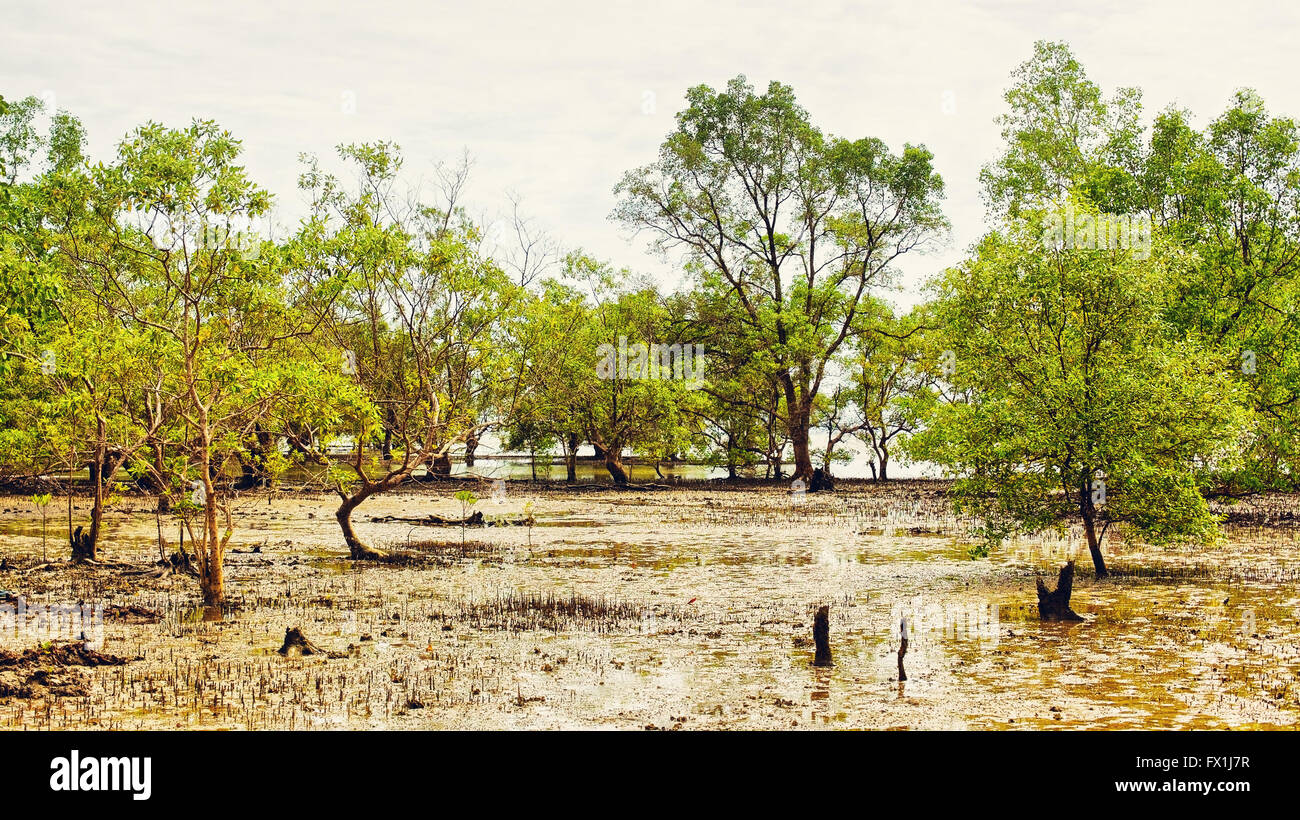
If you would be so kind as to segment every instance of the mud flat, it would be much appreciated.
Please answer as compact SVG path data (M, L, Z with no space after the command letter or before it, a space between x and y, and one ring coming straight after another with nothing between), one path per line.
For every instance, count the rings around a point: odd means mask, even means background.
M39 511L26 499L0 496L0 587L34 605L102 604L108 613L100 652L123 662L79 665L12 630L0 635L0 650L27 660L0 697L0 728L210 729L449 728L1174 728L1293 727L1300 718L1300 530L1285 513L1300 503L1282 495L1234 506L1224 543L1208 548L1155 548L1115 540L1108 546L1114 579L1094 584L1078 533L1019 539L978 560L967 555L966 523L952 515L939 484L901 481L885 490L865 483L795 500L784 488L700 486L619 492L511 485L504 499L480 501L475 508L489 518L534 516L536 525L467 528L372 522L371 517L462 517L451 488L427 487L367 501L353 520L373 545L411 552L417 558L391 566L348 561L328 495L245 495L236 504L225 608L204 611L191 576L138 574L158 558L158 524L146 499L128 497L109 518L100 567L43 565ZM1072 604L1084 622L1043 624L1036 620L1034 575L1050 576L1070 557L1080 560ZM829 604L834 666L813 667L812 615ZM319 652L280 651L291 628L299 628ZM907 681L897 681L898 636L902 622L908 625ZM49 555L66 556L64 536L52 520ZM163 518L163 530L174 550L176 521Z

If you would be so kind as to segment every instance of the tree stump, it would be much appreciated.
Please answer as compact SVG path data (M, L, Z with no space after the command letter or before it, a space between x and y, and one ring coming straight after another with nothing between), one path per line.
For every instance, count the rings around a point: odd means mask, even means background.
M897 656L898 678L899 682L904 682L908 679L904 667L904 660L908 646L908 624L906 618L900 622L900 644Z
M828 667L833 666L829 637L829 606L824 605L817 610L814 621L813 632L815 647L815 656L812 666L819 667Z
M1050 621L1080 621L1085 620L1069 607L1074 574L1074 562L1070 561L1060 570L1055 590L1049 590L1041 578L1036 578L1039 611L1041 620Z
M808 488L809 492L834 491L834 486L833 478L827 471L822 468L818 467L813 472Z
M71 552L73 561L94 561L96 557L96 544L91 538L89 533L84 531L82 526L77 526L70 539Z
M307 638L298 627L287 628L283 645L277 652L283 656L287 656L296 649L301 655L322 655L329 656L329 653L316 645Z

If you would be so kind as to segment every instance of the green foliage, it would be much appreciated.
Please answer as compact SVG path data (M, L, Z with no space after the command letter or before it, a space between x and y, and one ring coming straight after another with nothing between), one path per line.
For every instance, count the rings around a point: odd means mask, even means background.
M955 353L955 369L948 380L959 398L937 406L929 427L912 440L913 455L941 464L958 479L954 490L960 506L985 518L985 536L994 541L1017 529L1042 530L1071 515L1081 515L1089 529L1119 524L1154 542L1213 539L1217 529L1193 478L1198 468L1228 464L1237 456L1232 445L1247 428L1230 362L1180 333L1165 317L1192 259L1159 237L1152 257L1143 261L1130 251L1061 249L1044 245L1038 219L1017 230L985 236L971 260L935 281L934 313L943 344ZM1095 499L1096 481L1105 481L1105 503Z
M705 85L692 88L656 163L627 172L615 190L621 198L614 215L627 226L650 232L659 251L686 253L700 299L720 305L703 315L727 319L729 330L749 339L739 350L759 353L763 376L779 384L799 473L812 471L807 438L814 404L827 376L828 365L849 336L860 307L871 288L888 283L897 258L920 247L947 228L938 204L944 189L926 148L909 145L894 154L878 139L847 140L822 134L796 102L792 88L773 81L761 95L740 75L719 92Z

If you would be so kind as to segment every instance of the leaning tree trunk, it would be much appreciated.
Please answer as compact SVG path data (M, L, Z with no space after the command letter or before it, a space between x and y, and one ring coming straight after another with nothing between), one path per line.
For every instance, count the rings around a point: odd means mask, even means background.
M1095 578L1100 579L1105 578L1108 574L1096 527L1096 514L1092 503L1091 490L1086 485L1081 491L1081 510L1085 532L1095 572Z
M351 517L353 511L367 496L353 496L344 500L336 511L335 515L341 529L351 560L377 560L387 557L387 553L373 548L367 545L358 537L353 528Z
M465 463L467 467L473 467L475 463L475 452L479 443L479 440L476 434L472 434L467 437L465 444Z
M629 478L627 471L621 460L621 448L617 446L612 446L605 450L605 465L615 484L619 486L624 486L628 484Z

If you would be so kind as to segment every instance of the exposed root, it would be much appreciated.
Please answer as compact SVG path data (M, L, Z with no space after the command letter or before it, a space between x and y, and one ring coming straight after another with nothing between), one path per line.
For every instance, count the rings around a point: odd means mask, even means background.
M174 574L198 577L198 572L194 565L192 556L186 553L175 552L168 559L155 562L153 567L144 569L134 568L123 573L127 576L158 578Z
M350 547L349 557L353 560L384 561L390 559L390 554L384 551L373 548L359 542L354 542Z
M416 517L404 516L389 516L373 517L369 520L373 523L404 523L423 526L499 527L516 526L530 526L535 524L535 520L531 516L514 518L486 518L481 511L477 511L462 519L445 517L434 515Z

